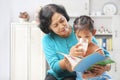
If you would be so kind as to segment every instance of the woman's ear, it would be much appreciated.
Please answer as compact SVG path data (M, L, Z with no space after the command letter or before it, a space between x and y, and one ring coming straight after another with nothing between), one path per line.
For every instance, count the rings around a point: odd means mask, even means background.
M97 30L95 28L92 32L93 37L95 35Z

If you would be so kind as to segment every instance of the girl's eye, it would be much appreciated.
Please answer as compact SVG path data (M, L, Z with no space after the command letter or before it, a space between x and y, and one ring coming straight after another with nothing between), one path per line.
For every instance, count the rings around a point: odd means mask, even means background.
M89 36L84 37L87 38L89 38Z
M78 38L81 38L81 36L78 36Z

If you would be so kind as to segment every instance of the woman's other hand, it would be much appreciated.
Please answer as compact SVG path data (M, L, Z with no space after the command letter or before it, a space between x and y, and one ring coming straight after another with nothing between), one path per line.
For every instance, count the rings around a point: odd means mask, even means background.
M64 70L68 70L70 72L74 71L72 69L72 67L70 63L66 57L60 61L60 67Z
M70 63L67 58L64 58L65 62L65 66L66 68L69 72L73 72L72 67Z

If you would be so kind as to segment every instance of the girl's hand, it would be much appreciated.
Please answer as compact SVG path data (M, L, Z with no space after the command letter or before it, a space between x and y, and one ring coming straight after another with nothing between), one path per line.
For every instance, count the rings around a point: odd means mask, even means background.
M98 65L94 65L91 71L91 72L96 76L94 77L102 75L104 72L110 70L110 65L102 66Z
M90 78L95 77L94 73L91 72L91 71L87 71L83 73L82 77L85 79L86 79Z
M92 70L84 72L83 74L83 78L87 79L88 78L96 77L101 75L106 71L110 70L110 65L102 66L98 65L94 65L92 69Z
M93 70L89 70L96 76L98 76L102 74L106 71L105 66L95 65L94 65L92 69Z

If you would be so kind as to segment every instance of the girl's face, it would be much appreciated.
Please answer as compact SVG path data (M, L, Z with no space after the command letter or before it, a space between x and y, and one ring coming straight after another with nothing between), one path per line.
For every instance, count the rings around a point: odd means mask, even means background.
M83 29L81 30L76 30L76 34L78 41L80 37L81 38L87 38L88 40L88 44L92 42L92 38L95 34L96 30L95 30L92 32L91 32L87 29Z
M54 13L54 15L52 17L52 21L50 27L50 28L53 32L62 37L66 37L70 35L70 31L71 31L70 27L65 17L62 15L58 13Z

